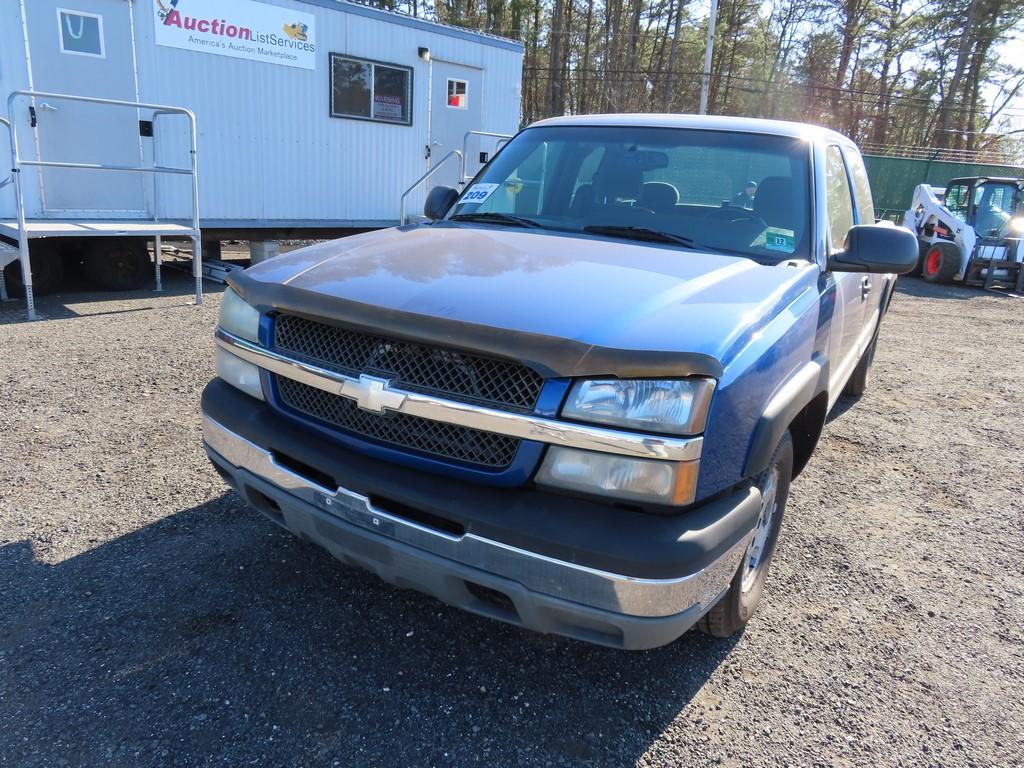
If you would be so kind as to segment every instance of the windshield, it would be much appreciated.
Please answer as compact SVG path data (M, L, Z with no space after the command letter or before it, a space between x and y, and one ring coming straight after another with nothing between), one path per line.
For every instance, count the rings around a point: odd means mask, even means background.
M527 129L512 140L467 188L453 208L449 220L475 220L503 226L527 226L659 242L686 248L705 248L752 257L762 262L809 257L809 144L799 139L768 135L692 129L638 127L564 126Z

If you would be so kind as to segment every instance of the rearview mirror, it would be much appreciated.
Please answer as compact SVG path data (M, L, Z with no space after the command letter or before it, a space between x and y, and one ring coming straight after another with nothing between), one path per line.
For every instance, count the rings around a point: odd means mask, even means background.
M890 224L866 224L853 226L847 234L843 250L830 256L827 263L829 271L905 274L913 270L918 263L918 247L917 238L907 230Z
M454 203L458 196L458 192L453 188L446 186L435 186L428 194L424 206L424 214L428 219L435 220L442 219Z
M637 150L633 148L618 159L618 166L623 169L645 172L666 168L668 164L668 156L665 152L649 150Z

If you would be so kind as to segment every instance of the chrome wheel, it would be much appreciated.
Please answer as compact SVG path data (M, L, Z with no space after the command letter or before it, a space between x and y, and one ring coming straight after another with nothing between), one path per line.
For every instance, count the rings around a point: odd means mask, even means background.
M768 471L761 489L762 499L758 521L745 555L741 585L742 592L747 592L753 586L760 568L769 554L768 550L772 527L772 523L778 508L777 494L779 482L779 470L777 464Z

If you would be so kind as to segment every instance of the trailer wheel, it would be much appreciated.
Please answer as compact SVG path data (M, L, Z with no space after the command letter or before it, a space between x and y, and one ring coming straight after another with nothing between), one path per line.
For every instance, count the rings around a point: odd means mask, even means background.
M64 262L62 254L53 244L37 241L30 244L30 260L32 272L33 293L37 296L53 293L61 287L64 277ZM5 267L4 276L8 293L12 297L22 298L26 295L20 261L15 261Z
M136 290L144 286L153 273L147 249L142 241L97 239L89 248L85 258L85 265L92 279L101 290L114 291Z
M954 245L945 243L936 243L929 248L925 254L922 270L922 274L925 280L936 283L948 283L952 281L958 271L960 259L960 252Z

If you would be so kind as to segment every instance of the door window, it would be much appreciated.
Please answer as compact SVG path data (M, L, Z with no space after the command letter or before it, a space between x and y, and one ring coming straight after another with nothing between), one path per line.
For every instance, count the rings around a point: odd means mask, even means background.
M451 79L447 79L447 103L448 107L460 109L468 109L468 84L465 80Z
M976 186L974 194L975 220L974 226L977 233L984 237L1003 237L1017 206L1017 189L1016 184L985 182Z
M853 206L848 177L841 153L838 146L832 145L826 149L826 188L830 238L830 247L834 252L843 248L847 234L854 223Z
M960 219L966 219L968 210L969 199L968 192L968 186L964 184L959 184L948 187L944 197L944 203L948 210Z
M331 117L337 117L411 125L412 68L353 58L332 53L330 57L331 63Z
M59 28L60 49L62 53L103 58L105 57L102 17L97 15L78 11L58 8L57 12Z
M856 197L857 220L859 224L870 224L874 222L873 200L868 175L862 158L858 151L847 149L846 158L848 163Z

